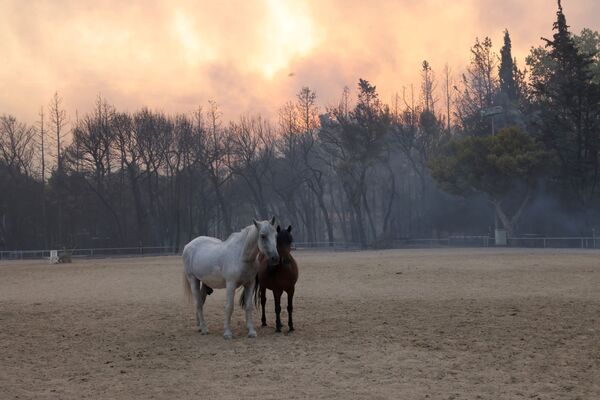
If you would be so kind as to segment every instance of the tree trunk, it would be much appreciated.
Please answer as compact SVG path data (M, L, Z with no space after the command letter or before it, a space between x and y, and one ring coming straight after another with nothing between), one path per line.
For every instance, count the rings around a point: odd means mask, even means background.
M322 185L317 182L308 181L308 186L314 194L317 199L318 204L326 224L327 232L328 236L329 246L333 246L334 240L334 236L332 223L324 200L323 191L324 191ZM315 185L318 185L318 190L317 188Z
M136 214L137 228L137 243L147 244L146 231L146 227L145 208L143 207L140 190L138 182L138 177L135 173L134 168L131 164L127 164L127 172L133 197Z
M390 179L391 183L390 194L385 213L383 223L383 227L382 231L385 236L389 230L390 222L390 218L392 210L396 191L395 186L396 183L392 168L386 163L387 170L390 174Z
M226 234L231 234L233 231L231 217L227 208L227 204L222 194L219 182L218 182L216 177L213 175L212 179L215 190L215 194L216 194L223 217L224 225L228 233Z
M490 199L495 208L497 215L500 219L504 228L506 229L508 237L512 237L514 234L514 229L531 197L532 189L531 187L528 187L527 192L520 205L516 212L511 216L507 215L502 208L502 200Z

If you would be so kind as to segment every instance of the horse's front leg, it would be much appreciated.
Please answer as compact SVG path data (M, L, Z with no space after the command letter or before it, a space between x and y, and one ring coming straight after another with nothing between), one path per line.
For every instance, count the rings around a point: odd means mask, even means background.
M266 288L262 286L260 286L260 297L262 312L261 322L261 326L267 326L266 319L265 309L266 303Z
M225 311L224 334L224 339L232 339L232 333L230 328L232 312L233 312L234 296L236 285L234 281L226 281L226 292Z
M280 301L281 303L282 290L277 289L273 291L274 297L275 306L276 320L276 332L281 332L282 323L280 318L281 306Z
M253 307L252 300L255 284L254 278L248 284L244 285L244 293L245 311L246 323L248 331L248 338L256 338L257 334L253 324Z
M293 312L293 305L294 287L287 292L288 307L287 305L288 317L288 322L289 332L294 331L292 314Z

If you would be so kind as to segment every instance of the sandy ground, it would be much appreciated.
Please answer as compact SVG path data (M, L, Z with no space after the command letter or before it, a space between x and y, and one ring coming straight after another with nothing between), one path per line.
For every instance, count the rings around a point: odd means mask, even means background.
M294 334L275 334L272 296L268 304L269 327L260 329L258 339L246 339L242 310L234 309L234 341L222 340L223 290L218 290L208 298L205 314L212 334L204 337L194 330L194 310L183 302L180 257L78 260L72 264L51 266L43 261L0 263L0 399L234 399L249 398L272 399L308 398L335 399L600 399L600 251L439 249L356 252L295 252L301 275L296 291ZM288 315L283 310L284 325Z

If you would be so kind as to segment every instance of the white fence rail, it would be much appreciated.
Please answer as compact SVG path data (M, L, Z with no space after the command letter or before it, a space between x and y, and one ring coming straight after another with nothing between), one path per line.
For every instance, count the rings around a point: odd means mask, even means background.
M360 243L344 242L300 242L295 244L296 249L314 249L347 250L357 250L365 248L422 248L445 247L496 247L494 238L487 236L453 236L445 238L416 238L395 239L376 243L366 246L361 246ZM507 239L507 247L536 248L569 248L600 249L600 237L542 237L528 236L526 237L513 237Z
M179 250L171 246L159 246L157 247L135 247L113 248L68 249L73 258L93 258L116 257L139 256L146 256L167 255L178 254ZM0 251L0 260L38 259L48 259L52 250L15 250L13 251ZM58 254L62 254L65 250L58 250Z
M494 239L487 236L452 236L447 238L431 239L417 239L409 238L384 241L365 246L355 242L295 242L295 250L322 250L345 251L379 248L424 248L447 247L495 247ZM507 247L536 248L565 248L600 249L600 238L596 237L514 237L507 240ZM69 250L73 258L92 258L169 255L180 254L180 250L172 246L158 246L156 247L93 248ZM0 251L0 260L49 259L51 250L14 250L12 251ZM62 254L65 250L59 250L58 254Z

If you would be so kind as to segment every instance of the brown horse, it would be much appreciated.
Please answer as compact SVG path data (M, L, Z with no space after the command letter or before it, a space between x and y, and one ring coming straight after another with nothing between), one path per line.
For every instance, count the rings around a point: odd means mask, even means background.
M287 305L288 317L288 326L290 332L294 330L292 314L293 312L293 299L295 287L298 277L298 269L297 264L291 254L291 248L293 240L291 233L292 228L290 224L286 230L283 230L277 225L277 251L280 257L279 263L275 265L269 265L267 258L261 254L257 257L258 266L254 296L255 305L258 301L258 294L259 290L262 310L261 326L267 326L265 313L266 295L266 290L269 289L273 292L275 305L276 321L276 332L281 332L282 323L280 318L281 306L281 297L284 290L287 294L288 306ZM241 300L245 297L242 295Z

